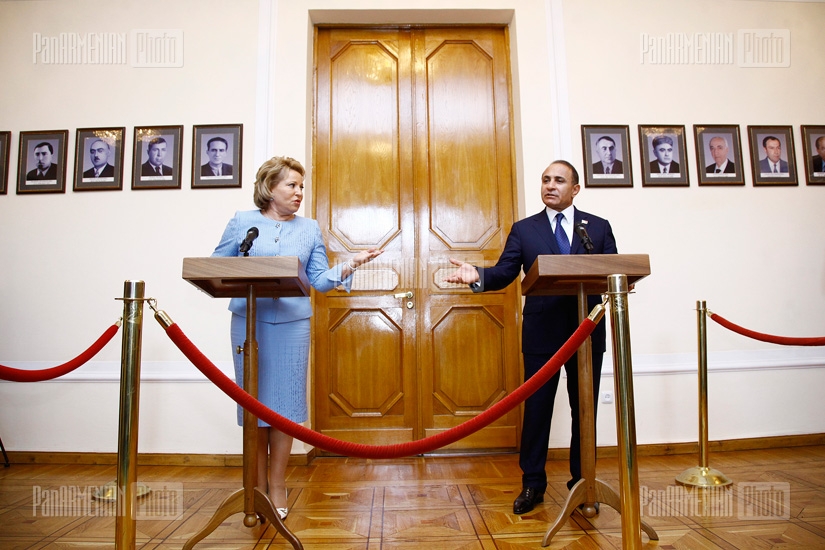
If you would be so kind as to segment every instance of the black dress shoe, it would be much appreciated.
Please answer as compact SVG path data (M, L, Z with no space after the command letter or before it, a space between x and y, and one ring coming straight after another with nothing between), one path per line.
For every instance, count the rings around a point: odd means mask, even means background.
M543 502L544 491L533 487L524 487L521 493L515 500L513 506L513 510L515 514L523 514L531 511L536 504Z

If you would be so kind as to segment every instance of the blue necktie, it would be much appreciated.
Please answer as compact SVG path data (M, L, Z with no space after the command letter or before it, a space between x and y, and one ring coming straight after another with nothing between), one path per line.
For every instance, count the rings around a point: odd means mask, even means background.
M562 221L564 217L563 213L558 213L555 218L556 221L555 232L554 231L556 241L561 253L566 255L570 253L570 243L562 225Z

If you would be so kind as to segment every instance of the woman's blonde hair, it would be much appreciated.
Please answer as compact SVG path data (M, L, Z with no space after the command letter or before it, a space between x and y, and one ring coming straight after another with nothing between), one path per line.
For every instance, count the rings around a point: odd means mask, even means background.
M277 184L288 176L290 170L294 170L304 176L305 170L301 163L290 157L283 157L275 156L263 163L257 172L254 187L253 196L254 204L259 208L263 210L267 209L273 197L271 191Z

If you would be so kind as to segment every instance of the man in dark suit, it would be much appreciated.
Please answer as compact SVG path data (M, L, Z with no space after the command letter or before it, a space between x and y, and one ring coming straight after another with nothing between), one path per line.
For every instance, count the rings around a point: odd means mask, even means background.
M821 136L816 140L815 145L818 155L812 156L811 161L812 173L820 173L825 172L825 136Z
M161 137L157 137L150 140L147 146L148 160L142 166L141 176L173 176L173 169L167 165L163 164L163 160L167 151L167 144L165 139Z
M223 158L228 148L228 143L223 137L214 137L207 141L207 154L209 162L201 166L201 177L220 176L231 176L233 173L233 167L231 164L223 163Z
M729 149L727 141L724 137L716 136L711 139L708 145L711 155L715 162L706 167L706 173L713 174L727 173L728 174L736 172L735 163L728 158Z
M108 164L108 160L110 153L110 147L108 143L101 139L97 139L91 143L90 150L90 157L93 167L83 172L83 179L94 178L114 178L114 166Z
M53 150L53 146L47 142L41 142L35 146L33 151L36 161L36 167L27 173L26 180L57 180L57 165L52 162Z
M616 159L616 147L615 140L608 136L602 136L595 142L596 151L600 158L599 162L593 164L592 169L594 174L623 174L623 166L621 161Z
M766 154L766 157L760 160L760 174L788 174L788 164L786 160L781 159L781 141L775 136L769 135L763 139L762 144Z
M669 173L680 174L680 165L673 160L673 139L665 135L660 135L653 138L652 142L653 152L657 160L650 162L650 174L664 174Z
M460 267L455 273L446 278L447 282L469 284L474 292L502 289L512 283L522 271L527 272L539 255L556 254L586 254L579 238L574 238L574 227L584 225L592 241L594 254L616 254L617 250L611 227L607 220L581 211L573 207L573 199L580 190L578 172L569 162L560 160L552 162L542 175L542 199L547 208L514 224L508 236L505 247L494 267L481 268L450 258L451 263ZM543 500L547 484L546 463L553 406L560 377L559 373L525 401L519 464L523 472L521 493L514 501L514 514L527 513ZM525 381L533 376L570 337L579 325L577 296L527 296L523 311L522 342ZM581 479L577 353L565 364L568 394L572 417L572 433L570 451L570 479L567 483L569 489ZM605 326L602 320L591 335L594 397L598 394L603 354L605 350ZM599 296L588 296L589 308L601 302Z

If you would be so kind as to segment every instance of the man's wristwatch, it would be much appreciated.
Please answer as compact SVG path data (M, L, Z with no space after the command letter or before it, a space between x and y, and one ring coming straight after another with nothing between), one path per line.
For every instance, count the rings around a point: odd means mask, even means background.
M475 293L479 293L482 292L482 288L481 283L479 281L469 284L470 289Z

